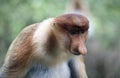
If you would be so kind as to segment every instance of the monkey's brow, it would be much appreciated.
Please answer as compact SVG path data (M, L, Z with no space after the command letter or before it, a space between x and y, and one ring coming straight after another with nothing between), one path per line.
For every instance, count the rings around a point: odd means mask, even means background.
M82 27L78 26L74 26L73 30L79 32L84 32L88 31L89 26L80 26Z

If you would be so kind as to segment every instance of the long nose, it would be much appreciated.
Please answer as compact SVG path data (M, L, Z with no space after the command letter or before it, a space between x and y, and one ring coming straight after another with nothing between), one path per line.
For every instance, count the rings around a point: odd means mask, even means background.
M87 49L85 44L82 40L82 42L80 41L78 45L76 47L72 48L71 47L71 52L76 55L80 55L80 54L84 55L87 54Z
M78 46L78 49L81 54L83 55L87 54L87 49L85 43L82 41L81 40Z

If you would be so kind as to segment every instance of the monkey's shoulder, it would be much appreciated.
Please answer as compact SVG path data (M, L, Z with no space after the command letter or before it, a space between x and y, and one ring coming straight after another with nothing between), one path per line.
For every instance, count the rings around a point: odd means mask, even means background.
M7 58L5 59L5 63L8 62L9 64L9 68L12 69L16 69L18 67L22 68L23 67L24 67L28 60L27 59L29 58L32 51L32 39L34 32L36 29L39 23L35 23L37 24L33 24L28 26L23 29L13 41L10 46L8 50L7 55L6 54Z

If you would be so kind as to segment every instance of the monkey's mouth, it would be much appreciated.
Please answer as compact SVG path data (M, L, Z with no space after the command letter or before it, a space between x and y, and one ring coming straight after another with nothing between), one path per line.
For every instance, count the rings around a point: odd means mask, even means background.
M71 50L70 52L75 55L80 55L81 54L76 48L75 50Z
M73 51L74 52L70 52L75 55L80 55L81 53Z

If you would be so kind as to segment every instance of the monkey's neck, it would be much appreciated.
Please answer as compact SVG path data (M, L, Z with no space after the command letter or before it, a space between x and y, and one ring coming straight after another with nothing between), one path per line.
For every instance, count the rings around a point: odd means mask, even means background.
M55 37L54 36L52 32L51 27L53 20L53 18L51 18L46 20L45 20L41 23L39 25L37 29L34 33L33 40L33 45L35 46L35 50L40 54L42 54L40 55L46 54L46 50L49 49L47 50L51 49L48 47L53 44L50 44L50 42L53 42L53 38L51 37ZM33 46L33 48L34 48L34 47Z
M37 29L35 33L34 34L33 39L33 43L34 47L33 47L35 51L33 52L37 52L35 54L35 56L38 60L38 57L44 61L48 63L51 62L56 62L62 60L66 58L66 56L68 56L65 52L61 52L61 48L59 46L59 42L57 38L58 36L56 37L55 33L52 28L53 27L52 25L54 20L55 19L51 18L47 20L46 20L41 23L40 24Z

